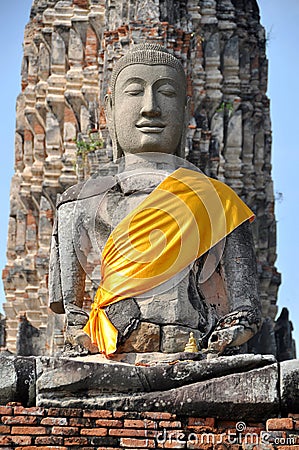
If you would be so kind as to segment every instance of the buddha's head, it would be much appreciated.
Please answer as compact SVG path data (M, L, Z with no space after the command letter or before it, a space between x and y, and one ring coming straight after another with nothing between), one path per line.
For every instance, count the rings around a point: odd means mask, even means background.
M114 158L130 153L157 152L173 154L183 157L184 153L187 112L186 79L182 65L179 60L158 44L143 43L145 44L136 45L115 64L112 74L111 83L111 93L106 96L106 110L109 129L113 142Z

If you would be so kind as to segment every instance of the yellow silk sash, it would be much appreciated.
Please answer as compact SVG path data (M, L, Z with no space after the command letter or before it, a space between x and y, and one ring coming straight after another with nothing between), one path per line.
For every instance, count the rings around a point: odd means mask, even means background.
M245 221L254 219L254 214L244 203L231 188L217 180L209 178L202 174L185 168L180 168L167 177L144 201L120 222L110 235L102 253L101 272L101 283L96 293L89 320L84 329L103 354L110 355L116 351L118 332L108 318L104 310L108 305L127 298L134 297L146 292L168 280L188 266Z

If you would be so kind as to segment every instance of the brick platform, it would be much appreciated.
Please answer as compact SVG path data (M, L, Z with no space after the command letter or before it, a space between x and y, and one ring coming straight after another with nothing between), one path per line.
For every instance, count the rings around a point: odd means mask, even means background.
M70 450L78 449L91 450L108 450L114 448L124 449L159 448L218 450L264 450L277 449L284 450L299 449L299 415L293 414L286 418L270 418L266 423L222 421L212 418L185 417L168 413L154 412L133 412L55 408L46 409L38 407L26 408L16 404L9 404L5 406L0 406L0 449L6 449L31 450L35 449Z

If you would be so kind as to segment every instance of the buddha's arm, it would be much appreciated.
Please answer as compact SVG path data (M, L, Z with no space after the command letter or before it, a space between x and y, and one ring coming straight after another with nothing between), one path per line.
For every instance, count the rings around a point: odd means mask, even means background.
M86 268L87 258L90 248L90 242L87 231L89 217L86 213L89 204L82 200L80 201L71 201L60 205L57 212L57 225L54 230L52 244L50 262L49 292L50 296L50 306L54 312L66 314L65 351L74 356L81 355L88 352L94 353L98 351L97 347L91 343L90 338L83 330L90 316L82 309L85 289L85 280L86 274L84 268Z
M212 352L221 353L227 347L239 346L246 342L258 331L260 322L261 313L261 309L258 291L258 282L256 262L252 233L249 222L247 221L241 225L229 235L227 236L222 261L223 270L227 292L230 313L221 318L216 327L209 340L209 348Z
M82 237L82 229L79 218L77 216L78 207L76 208L77 202L70 202L60 206L58 210L58 241L60 266L61 286L64 308L68 308L68 306L73 305L82 308L85 286L85 273L81 263L87 260L80 247L80 241Z
M231 312L242 309L253 308L260 312L260 304L258 288L257 266L252 233L249 221L247 221L242 224L229 235L227 236L224 250L223 261L223 266L228 293L228 298Z

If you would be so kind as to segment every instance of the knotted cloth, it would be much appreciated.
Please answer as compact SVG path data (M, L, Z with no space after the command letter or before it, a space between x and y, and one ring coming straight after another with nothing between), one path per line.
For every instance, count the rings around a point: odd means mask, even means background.
M189 169L179 168L170 175L151 192L145 200L119 223L109 237L103 250L101 266L101 281L96 293L89 320L84 328L93 343L97 344L99 351L107 356L116 352L118 332L106 315L105 308L115 302L142 294L170 279L206 252L246 220L254 220L254 214L231 188L221 182Z

